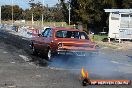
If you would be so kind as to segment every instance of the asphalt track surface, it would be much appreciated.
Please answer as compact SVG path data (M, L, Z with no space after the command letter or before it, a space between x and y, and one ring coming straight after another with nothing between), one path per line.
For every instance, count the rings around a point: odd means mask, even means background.
M15 35L11 34L6 31L1 29L0 32L0 88L85 88L81 85L81 81L79 79L81 75L80 71L83 66L89 73L89 78L92 79L127 79L132 80L132 49L124 50L115 50L103 47L102 47L98 50L95 52L89 52L87 56L87 57L66 56L62 55L53 58L50 62L45 60L43 56L39 55L40 56L36 56L32 55L32 52L29 47L30 39L28 39ZM132 88L132 86L130 85L88 85L90 86L86 86L86 88Z

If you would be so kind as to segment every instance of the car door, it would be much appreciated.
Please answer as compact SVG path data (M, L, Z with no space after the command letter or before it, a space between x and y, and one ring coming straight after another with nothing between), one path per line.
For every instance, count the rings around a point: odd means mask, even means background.
M53 29L51 27L47 35L47 39L46 37L45 40L44 40L47 45L47 48L48 46L51 50L52 52L54 50L55 42L54 44L53 37Z
M40 50L45 51L46 51L48 46L47 41L47 40L49 37L49 33L51 29L52 28L46 28L44 32L43 31L42 36L39 41L39 42L41 46Z

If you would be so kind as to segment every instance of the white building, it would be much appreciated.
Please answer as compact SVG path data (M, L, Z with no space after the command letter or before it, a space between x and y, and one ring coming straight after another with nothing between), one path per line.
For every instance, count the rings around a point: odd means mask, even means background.
M110 13L109 16L109 30L108 37L111 38L120 39L118 40L123 39L132 39L132 9L105 9L104 8L105 12L109 12Z

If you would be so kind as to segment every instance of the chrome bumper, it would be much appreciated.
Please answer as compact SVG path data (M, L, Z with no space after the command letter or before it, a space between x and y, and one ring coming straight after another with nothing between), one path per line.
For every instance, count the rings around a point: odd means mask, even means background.
M97 52L95 51L84 51L72 50L57 50L58 54L66 55L70 55L81 56L87 56L89 54L87 53Z

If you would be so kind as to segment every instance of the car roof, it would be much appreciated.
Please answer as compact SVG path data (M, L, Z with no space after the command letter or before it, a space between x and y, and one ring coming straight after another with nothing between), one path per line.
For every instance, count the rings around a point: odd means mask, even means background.
M73 31L84 32L84 31L78 29L72 28L60 27L55 27L52 29L57 30L62 30Z

